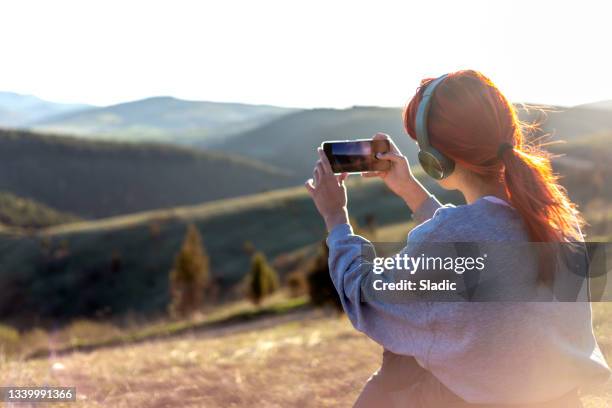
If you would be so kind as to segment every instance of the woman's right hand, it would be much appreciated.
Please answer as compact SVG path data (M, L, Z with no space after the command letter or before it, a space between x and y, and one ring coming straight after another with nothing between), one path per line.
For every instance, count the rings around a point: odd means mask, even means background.
M391 168L386 171L382 171L362 173L362 177L370 178L375 177L379 177L384 181L388 188L405 201L410 208L414 211L430 196L426 189L413 177L407 158L403 156L393 141L387 134L382 133L378 133L372 138L375 140L388 140L390 145L390 151L386 153L378 153L377 158L381 160L387 160L391 162Z

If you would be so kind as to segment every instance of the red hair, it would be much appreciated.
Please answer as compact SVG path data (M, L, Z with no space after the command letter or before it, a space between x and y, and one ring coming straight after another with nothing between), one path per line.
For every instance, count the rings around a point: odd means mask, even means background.
M429 111L428 132L431 145L452 159L459 165L486 179L498 179L504 184L510 203L522 217L532 242L582 241L578 226L583 222L574 204L570 201L564 188L558 184L558 177L553 173L549 155L535 142L527 143L523 133L524 125L519 120L515 109L491 80L478 71L464 70L452 73L436 88ZM416 93L404 110L404 126L410 136L416 140L415 125L416 112L424 90L433 79L429 78L422 81ZM552 279L551 273L541 269L539 280L548 281ZM513 149L503 149L499 157L500 146L505 143L510 144Z

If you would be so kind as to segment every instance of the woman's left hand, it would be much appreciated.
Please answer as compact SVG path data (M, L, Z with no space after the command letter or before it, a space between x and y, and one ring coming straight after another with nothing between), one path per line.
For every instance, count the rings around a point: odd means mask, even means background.
M346 173L336 176L333 172L330 164L322 148L318 148L319 159L317 162L313 171L313 178L306 181L305 185L313 200L315 205L325 222L328 231L330 231L337 225L344 223L348 223L347 200L346 188L344 182L347 177Z

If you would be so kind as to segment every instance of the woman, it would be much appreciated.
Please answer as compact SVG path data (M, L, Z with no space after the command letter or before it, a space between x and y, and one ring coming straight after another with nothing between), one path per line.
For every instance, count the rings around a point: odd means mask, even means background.
M590 303L494 302L483 303L435 302L390 303L375 299L363 302L361 288L364 269L372 268L374 251L361 251L370 242L354 234L348 221L345 175L335 176L323 152L319 149L320 158L306 186L327 226L330 272L346 312L354 326L384 347L382 367L369 381L356 403L358 407L449 407L480 406L579 407L578 390L585 385L608 376L609 370L593 336ZM513 107L495 85L478 71L458 71L439 79L428 97L429 116L425 123L430 145L455 165L437 177L442 188L460 190L468 204L460 206L442 205L413 177L407 160L391 141L392 151L377 156L392 163L390 170L363 176L381 178L391 190L405 201L418 225L409 233L404 253L417 255L416 244L422 242L547 242L582 241L577 211L553 176L549 161L543 151L524 142L520 123ZM555 278L541 262L518 252L506 254L505 277L517 271L531 277L534 286L549 285ZM404 122L407 133L415 140L419 104L432 80L425 79L404 111ZM383 134L377 134L374 138L389 138Z

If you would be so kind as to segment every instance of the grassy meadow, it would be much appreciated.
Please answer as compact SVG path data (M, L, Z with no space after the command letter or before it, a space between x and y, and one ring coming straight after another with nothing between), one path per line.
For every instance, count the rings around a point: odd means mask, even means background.
M140 343L27 361L0 360L0 384L40 384L76 386L78 402L53 406L106 407L230 407L249 406L282 407L351 407L366 380L380 365L381 347L353 329L345 317L308 309L283 316L263 318L247 323L186 334L161 340L153 340ZM608 358L612 357L612 304L596 304L594 308L597 337ZM612 382L601 387L586 391L582 398L586 408L601 408L612 402Z
M45 384L77 387L77 403L57 404L53 406L104 407L230 407L253 406L278 407L342 407L351 406L367 379L380 365L381 347L353 329L346 317L328 309L315 309L307 305L304 298L289 298L284 290L257 308L245 301L232 302L183 321L158 320L145 323L137 322L128 328L87 320L78 321L54 333L36 329L23 335L20 342L30 348L24 354L0 355L0 384ZM593 305L595 333L607 359L612 359L612 303L599 303ZM612 381L597 388L585 391L582 399L586 408L601 408L612 402ZM411 227L412 223L399 223L377 230L377 239L391 241L401 240Z

